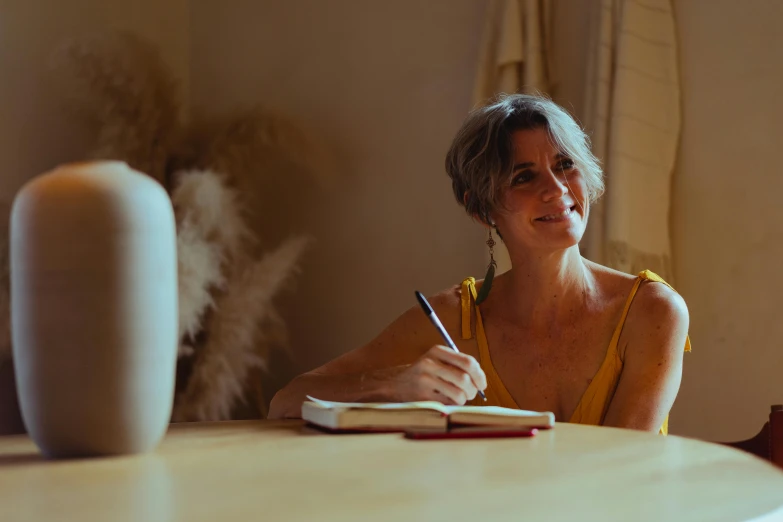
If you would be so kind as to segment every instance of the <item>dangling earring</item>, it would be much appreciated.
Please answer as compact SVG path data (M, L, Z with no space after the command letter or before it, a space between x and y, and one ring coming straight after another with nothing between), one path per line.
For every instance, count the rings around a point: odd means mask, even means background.
M488 240L486 242L489 249L490 261L481 289L480 289L476 298L476 305L479 305L487 298L491 288L497 264L494 258L494 247L496 244L492 236L492 231L490 227Z

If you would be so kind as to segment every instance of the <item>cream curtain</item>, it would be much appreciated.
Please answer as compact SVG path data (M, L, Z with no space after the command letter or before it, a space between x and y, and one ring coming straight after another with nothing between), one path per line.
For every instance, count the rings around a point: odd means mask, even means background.
M551 68L548 60L549 34L551 11L551 0L489 0L487 10L486 24L484 31L479 66L473 99L475 105L482 104L496 94L521 92L547 94L550 86ZM495 257L498 263L497 274L510 269L509 256L501 241L495 248Z
M670 0L600 0L594 10L588 52L588 66L584 121L591 134L594 151L604 164L607 190L601 202L593 207L583 247L584 254L595 261L634 275L644 269L652 270L671 282L672 278L669 215L672 177L680 131L680 96L675 23Z
M668 280L672 279L669 225L670 189L680 130L680 98L675 25L671 0L584 0L591 2L588 40L568 43L585 47L587 66L584 110L581 119L592 140L594 152L602 162L606 175L607 194L592 208L587 232L581 246L585 256L597 262L633 274L645 269L652 270ZM555 82L550 52L552 0L490 0L474 98L476 105L497 93L536 92L547 94ZM498 273L510 267L507 253L501 244L497 251Z

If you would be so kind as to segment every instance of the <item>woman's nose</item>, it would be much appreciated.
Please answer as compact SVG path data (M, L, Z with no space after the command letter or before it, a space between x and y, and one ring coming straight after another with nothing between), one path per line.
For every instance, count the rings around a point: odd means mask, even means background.
M543 181L542 196L545 201L549 201L563 197L568 193L568 188L564 178L559 171L554 171L551 169L546 169Z

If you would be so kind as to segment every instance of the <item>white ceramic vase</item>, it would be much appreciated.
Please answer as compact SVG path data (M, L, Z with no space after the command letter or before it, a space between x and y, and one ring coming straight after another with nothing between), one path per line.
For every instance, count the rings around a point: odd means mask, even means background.
M163 437L170 419L175 383L177 340L177 284L176 229L172 205L164 188L153 179L131 169L123 162L99 161L63 165L30 181L16 194L11 215L10 255L12 339L18 396L26 430L47 457L65 457L136 453L152 450Z

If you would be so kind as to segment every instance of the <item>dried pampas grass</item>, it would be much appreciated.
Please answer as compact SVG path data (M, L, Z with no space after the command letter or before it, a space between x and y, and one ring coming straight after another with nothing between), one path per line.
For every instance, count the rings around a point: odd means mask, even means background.
M281 341L280 335L281 319L274 309L272 299L293 276L291 267L295 266L307 244L306 238L292 238L260 260L235 267L225 288L215 299L215 309L220 312L211 314L206 326L207 339L196 355L196 364L185 389L178 397L174 417L176 421L222 418L229 418L232 406L242 397L244 385L251 368L264 368L270 346Z
M308 176L308 184L326 182L334 171L326 148L284 118L257 108L229 115L193 118L189 125L183 122L177 84L154 46L132 35L106 33L78 38L62 45L52 57L53 71L72 114L95 135L95 143L87 158L120 160L160 181L170 193L177 221L177 243L179 278L179 371L172 420L219 420L232 418L233 412L249 392L248 379L265 366L272 350L284 350L287 343L286 325L275 306L275 298L291 286L309 239L283 231L281 237L271 237L269 230L279 231L279 218L264 204L278 198L280 183L301 184L301 176ZM7 309L7 288L0 288L0 315ZM0 358L7 331L0 320ZM266 411L264 403L257 410Z
M161 182L165 182L167 163L180 137L181 132L178 84L153 45L131 34L123 33L101 33L86 36L64 43L52 56L51 65L62 94L74 116L87 124L96 134L95 143L88 155L87 159L122 159L135 169L145 173Z

